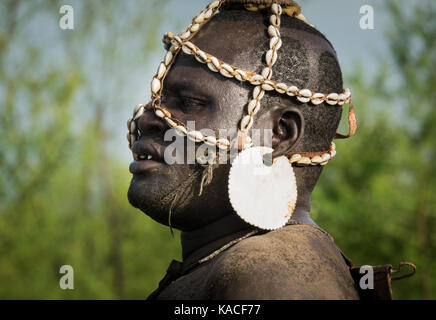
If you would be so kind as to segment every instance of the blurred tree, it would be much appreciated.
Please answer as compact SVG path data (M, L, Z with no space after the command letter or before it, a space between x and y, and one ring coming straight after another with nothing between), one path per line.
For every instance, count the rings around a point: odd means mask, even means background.
M415 231L415 235L410 239L420 260L420 272L419 276L422 298L428 299L432 297L432 288L436 291L436 284L434 280L436 276L436 228L436 197L436 172L435 168L436 158L436 147L435 143L436 131L436 71L434 67L436 60L436 44L434 40L436 36L436 22L434 18L436 14L436 3L429 1L424 1L410 10L405 10L397 3L391 1L387 4L394 21L394 28L388 34L390 41L391 51L402 80L400 87L407 104L405 114L409 123L409 146L408 150L409 170L415 175L408 195L415 201L409 217L410 228Z
M59 6L58 1L36 1L32 2L4 1L0 4L0 146L0 298L142 298L157 285L158 280L166 270L169 257L178 256L177 241L163 241L170 238L167 229L156 225L128 205L126 196L130 175L117 156L117 150L109 151L108 142L125 127L119 120L119 107L127 101L132 89L123 85L126 79L143 71L148 59L158 43L156 34L165 8L165 1L131 1L127 3L116 1L73 1L75 29L68 32L58 28ZM64 264L71 264L75 271L75 290L65 292L59 288L59 267ZM151 265L148 259L151 255L156 257Z
M384 5L392 21L391 27L387 32L387 38L390 48L390 59L380 67L380 74L369 83L364 83L362 68L356 70L348 81L353 84L354 100L360 119L360 127L357 135L350 141L338 142L339 156L327 169L321 179L321 184L314 196L314 212L318 222L335 236L340 246L358 264L396 264L401 261L413 261L419 270L414 278L393 283L394 298L435 298L436 280L435 242L436 202L434 195L436 191L435 148L436 124L436 71L432 66L436 61L436 21L432 18L436 13L435 2L423 1L417 4L389 1Z

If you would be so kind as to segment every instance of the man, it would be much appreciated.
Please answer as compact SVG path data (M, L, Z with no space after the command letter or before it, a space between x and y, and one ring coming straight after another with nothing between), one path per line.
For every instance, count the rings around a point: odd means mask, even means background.
M159 288L149 298L158 299L359 299L359 292L350 272L350 263L342 255L330 236L316 225L309 215L311 194L322 171L322 165L293 166L295 181L298 188L292 216L283 227L260 227L240 213L238 201L230 199L229 177L230 163L210 166L206 180L204 166L197 164L167 164L164 160L165 149L172 143L163 139L169 126L195 121L195 128L208 128L214 131L239 129L244 146L250 131L241 127L255 81L240 81L231 78L232 67L214 74L213 57L217 57L226 64L250 71L281 83L291 84L299 88L308 88L313 92L343 92L342 75L333 46L322 34L304 21L294 1L235 0L214 2L215 6L222 5L219 11L197 31L195 18L190 28L197 33L183 36L196 46L189 47L185 41L170 34L166 42L173 49L183 45L174 58L165 62L152 83L153 103L135 110L134 117L128 124L130 133L128 137L135 159L129 168L133 175L128 194L129 202L158 222L181 230L183 263L173 261ZM341 117L341 106L328 104L326 98L317 104L283 95L273 90L264 93L260 109L252 120L252 129L272 130L271 144L273 160L288 155L303 154L324 155L321 151L331 150L327 158L334 157L331 145ZM268 63L268 49L279 31L281 40L276 60ZM201 64L191 56L194 49L207 52ZM259 196L267 203L274 197L269 189ZM269 9L272 3L281 4L280 8L275 7L276 18L270 18ZM272 79L265 70L265 59L273 74ZM264 136L259 145L267 144ZM289 15L282 14L282 10L291 11ZM245 149L238 140L239 149ZM270 212L260 212L267 217ZM271 24L277 28L267 28Z

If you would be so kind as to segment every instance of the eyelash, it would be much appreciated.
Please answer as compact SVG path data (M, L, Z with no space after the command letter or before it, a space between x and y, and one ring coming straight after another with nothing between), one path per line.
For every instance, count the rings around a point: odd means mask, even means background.
M181 97L181 99L184 105L188 107L191 106L202 106L205 105L198 100L193 98L187 97Z
M204 102L194 98L176 95L166 94L162 96L162 103L166 103L169 99L173 98L173 97L177 99L178 101L177 105L184 111L186 111L190 108L194 108L197 107L199 108L204 107Z

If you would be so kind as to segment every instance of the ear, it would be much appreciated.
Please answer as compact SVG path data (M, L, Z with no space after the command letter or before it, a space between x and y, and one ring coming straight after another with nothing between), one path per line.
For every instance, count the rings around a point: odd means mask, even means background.
M302 113L298 107L294 106L288 106L285 108L280 108L274 116L274 125L273 129L272 146L274 150L272 154L272 159L290 153L295 145L299 142L304 133L305 121Z

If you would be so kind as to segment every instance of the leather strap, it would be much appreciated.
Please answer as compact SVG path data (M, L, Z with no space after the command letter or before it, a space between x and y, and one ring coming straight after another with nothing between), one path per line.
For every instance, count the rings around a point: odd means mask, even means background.
M321 156L326 153L331 152L333 150L333 146L331 146L328 150L316 152L293 152L286 155L289 157L295 154L299 154L303 157L307 157L312 158L316 156Z
M336 139L345 139L353 136L355 133L358 127L353 105L351 100L350 99L349 108L348 118L349 128L349 133L346 135L340 133L336 133L335 138Z
M410 262L400 262L398 270L392 270L392 274L396 273L400 273L401 269L401 267L406 266L408 266L412 268L411 272L401 275L393 277L392 276L392 280L398 280L406 278L413 276L416 272L416 265Z

